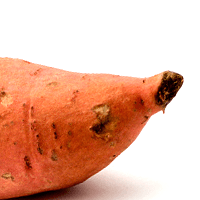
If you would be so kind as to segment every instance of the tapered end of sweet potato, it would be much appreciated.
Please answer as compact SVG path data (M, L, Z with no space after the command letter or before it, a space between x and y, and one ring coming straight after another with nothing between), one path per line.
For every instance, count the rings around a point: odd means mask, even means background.
M183 76L177 73L169 71L164 71L166 72L163 72L161 83L155 96L156 104L162 106L164 110L166 107L176 95L179 90L180 89L182 85L184 80Z

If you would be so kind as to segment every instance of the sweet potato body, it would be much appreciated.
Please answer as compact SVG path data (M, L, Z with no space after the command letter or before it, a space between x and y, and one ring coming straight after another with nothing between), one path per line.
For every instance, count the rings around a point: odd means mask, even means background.
M135 140L151 116L160 110L164 110L166 106L176 94L182 84L183 80L182 76L172 72L165 72L149 78L143 78L123 77L114 75L102 74L86 74L69 72L27 62L19 59L0 58L0 137L1 141L0 150L0 199L4 199L9 198L28 195L40 192L59 189L69 187L82 182L107 166ZM168 91L164 91L167 87Z

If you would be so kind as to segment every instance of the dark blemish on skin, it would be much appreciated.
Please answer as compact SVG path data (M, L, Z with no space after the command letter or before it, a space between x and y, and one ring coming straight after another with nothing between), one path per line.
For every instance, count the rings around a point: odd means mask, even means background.
M24 60L22 61L28 64L31 64L31 62Z
M47 84L47 87L54 87L58 85L58 82L51 82Z
M37 75L41 72L42 68L37 69L35 72L34 72L29 75L33 76L36 76Z
M79 94L79 90L74 90L73 92L73 96L71 100L72 102L76 102L75 101L77 97L78 92Z
M27 169L32 169L32 168L29 156L25 156L24 159L26 166Z
M145 120L140 124L144 124L149 118L149 116L144 116Z
M40 146L39 139L39 134L37 134L36 137L38 141L37 144L37 151L42 155L43 154L43 150Z
M68 135L72 136L70 135L72 135L72 131L68 131Z
M33 116L34 112L34 108L35 107L31 106L31 116Z
M54 138L57 139L58 138L57 133L58 132L54 132Z
M146 111L150 113L151 113L152 110L150 108Z
M31 124L31 130L37 131L36 130L36 121L33 121Z
M12 173L6 173L1 176L1 177L5 179L12 179L10 180L14 181L14 177L10 174Z
M82 76L82 80L85 80L86 79L88 75L86 74Z
M0 96L2 97L6 96L6 92L5 91L1 91Z
M54 130L54 138L57 139L58 137L58 135L56 131L56 126L54 122L52 123L52 127Z
M111 142L110 145L110 147L115 147L116 146L116 142Z
M114 155L109 158L112 160L116 158L116 155Z
M75 94L79 92L79 90L76 90L72 93Z
M143 79L143 83L147 82L145 81L147 80Z
M142 98L141 101L140 101L143 106L144 104L144 100Z
M53 161L57 161L58 159L57 155L55 151L56 150L52 150L51 160Z
M43 148L42 150L41 148L38 143L38 147L37 150L42 156L43 152Z
M53 121L52 126L52 128L55 129L56 127L55 123Z
M94 125L89 129L95 132L97 134L102 134L105 127L105 124L101 123L99 123ZM108 123L108 122L107 121L107 123Z

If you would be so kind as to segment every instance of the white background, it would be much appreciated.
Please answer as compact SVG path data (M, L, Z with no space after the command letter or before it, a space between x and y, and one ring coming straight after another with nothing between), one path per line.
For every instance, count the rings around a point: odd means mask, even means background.
M110 165L105 169L80 185L64 190L39 194L29 197L20 198L20 200L37 199L82 200L137 200L200 199L200 155L199 101L200 33L200 0L170 0L166 1L158 0L134 0L130 1L92 0L51 1L39 0L30 1L24 0L0 0L0 57L8 57L19 58L36 63L72 71L96 73L108 73L140 77L151 76L166 70L171 70L182 74L185 79L184 85L176 97L167 108L164 115L160 112L152 117L135 142Z

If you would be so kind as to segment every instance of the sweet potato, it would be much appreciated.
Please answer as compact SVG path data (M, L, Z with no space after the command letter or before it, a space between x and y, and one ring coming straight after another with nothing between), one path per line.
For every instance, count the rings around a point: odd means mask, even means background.
M163 110L176 94L183 82L183 77L176 73L167 71L149 78L136 78L105 74L86 74L69 72L28 62L20 59L0 58L0 138L1 142L0 149L0 199L5 199L9 198L29 195L50 190L55 190L72 186L84 181L107 166L123 151L134 141L151 116L157 112Z

